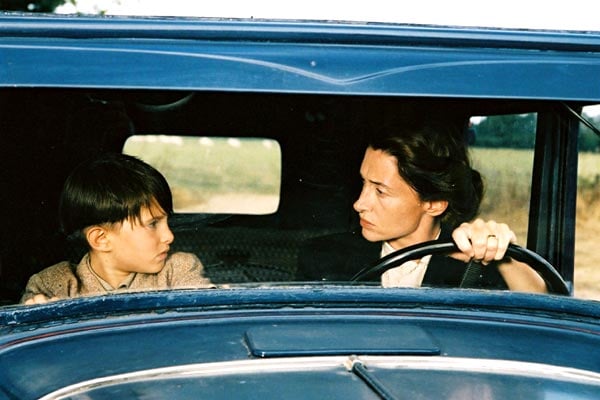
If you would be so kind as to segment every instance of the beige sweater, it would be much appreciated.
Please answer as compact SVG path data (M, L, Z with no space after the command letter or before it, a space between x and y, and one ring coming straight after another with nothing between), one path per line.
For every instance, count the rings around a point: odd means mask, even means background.
M49 267L34 275L29 280L21 300L21 304L37 294L42 294L49 298L55 297L62 299L82 296L99 295L117 291L132 291L155 290L175 288L207 288L214 287L204 275L204 268L200 261L194 254L179 252L169 255L164 267L160 272L153 274L136 273L131 275L130 279L124 285L114 290L107 290L106 286L90 268L88 253L84 256L78 265L64 261Z

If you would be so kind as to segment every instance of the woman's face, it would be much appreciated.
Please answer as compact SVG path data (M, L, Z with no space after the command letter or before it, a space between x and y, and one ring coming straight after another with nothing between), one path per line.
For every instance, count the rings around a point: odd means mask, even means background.
M417 192L399 175L396 158L380 150L375 150L369 147L366 151L360 169L363 185L360 196L354 204L354 209L359 213L363 236L370 241L388 241L393 247L397 249L428 240L434 239L439 231L439 225L431 208L433 203L421 201Z

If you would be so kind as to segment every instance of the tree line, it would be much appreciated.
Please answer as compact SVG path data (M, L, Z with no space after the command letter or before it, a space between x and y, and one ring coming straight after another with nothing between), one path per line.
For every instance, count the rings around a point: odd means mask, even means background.
M470 139L471 144L478 147L509 148L533 148L535 143L536 118L536 114L523 114L519 115L503 115L484 118L471 126ZM600 152L600 137L594 133L591 129L580 123L578 146L580 151L587 152ZM600 115L593 117L586 117L592 124L600 129Z

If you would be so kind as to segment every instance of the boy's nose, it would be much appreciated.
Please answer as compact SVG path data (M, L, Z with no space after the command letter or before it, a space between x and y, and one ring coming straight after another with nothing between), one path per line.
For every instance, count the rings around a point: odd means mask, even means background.
M171 244L172 243L174 239L174 235L168 226L165 230L165 231L163 234L163 242L169 244Z

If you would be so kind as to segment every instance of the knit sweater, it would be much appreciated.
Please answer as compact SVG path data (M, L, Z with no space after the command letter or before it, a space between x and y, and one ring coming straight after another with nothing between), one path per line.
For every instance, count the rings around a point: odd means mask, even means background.
M214 287L204 275L204 269L202 263L194 254L180 252L169 255L162 270L156 274L132 273L119 288L109 289L107 284L91 269L89 261L89 254L85 255L77 265L64 261L49 267L30 277L21 300L21 304L38 294L42 294L49 298L56 297L60 299L105 294L111 292L157 290L175 288L205 288Z

